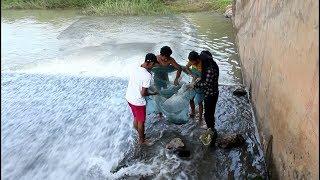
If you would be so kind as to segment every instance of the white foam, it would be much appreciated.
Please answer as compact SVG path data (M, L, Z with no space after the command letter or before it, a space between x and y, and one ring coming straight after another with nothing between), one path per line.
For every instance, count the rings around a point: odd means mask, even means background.
M17 70L16 72L24 73L39 74L57 74L78 75L82 76L105 77L112 77L127 78L129 70L140 65L142 61L143 57L139 56L134 56L129 59L121 59L117 57L105 56L100 54L100 55L91 56L89 55L85 56L81 56L75 55L69 56L62 59L54 59L49 62L35 64L34 66L23 69ZM102 58L110 59L110 61L102 61Z

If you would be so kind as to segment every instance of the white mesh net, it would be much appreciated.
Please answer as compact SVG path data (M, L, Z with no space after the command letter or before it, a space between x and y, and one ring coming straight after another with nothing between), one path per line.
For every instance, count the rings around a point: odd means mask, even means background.
M153 96L152 97L153 102L153 106L155 106L154 112L158 113L160 112L171 122L177 124L183 124L187 122L188 120L189 101L193 98L195 94L194 90L190 89L187 89L187 87L185 83L182 85L177 86L171 85L169 85L167 89L164 89L159 91L159 95ZM148 108L152 108L150 104L148 102Z

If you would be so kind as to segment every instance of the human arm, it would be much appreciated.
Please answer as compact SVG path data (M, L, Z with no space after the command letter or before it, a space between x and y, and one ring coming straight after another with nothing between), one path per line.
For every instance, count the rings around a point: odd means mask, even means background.
M191 83L186 85L189 90L189 88L194 89L195 87L195 83L196 83L202 79L200 78L198 78L194 77Z
M171 59L171 63L170 63L176 70L177 68L177 72L174 82L175 85L178 85L178 81L181 75L182 69L182 68L172 57Z
M191 65L191 64L189 61L186 66L182 68L185 73L193 77L194 78L195 77L190 69Z
M212 75L210 73L209 74L210 70L206 70L206 77L203 79L197 79L199 80L194 82L194 86L195 88L199 88L203 89L205 87L209 85L210 79L213 79Z
M159 92L155 92L154 89L155 88L151 86L151 75L147 76L142 82L142 88L140 94L141 92L141 96L146 97L144 96L157 95L158 93ZM148 91L149 89L154 91L154 92L150 92Z
M141 94L143 97L147 96L156 95L159 93L157 92L150 92L149 93L148 88L142 87Z
M197 88L205 89L208 88L212 88L210 87L214 86L215 82L219 81L218 80L219 70L215 68L211 67L205 70L205 77L196 82L194 87Z

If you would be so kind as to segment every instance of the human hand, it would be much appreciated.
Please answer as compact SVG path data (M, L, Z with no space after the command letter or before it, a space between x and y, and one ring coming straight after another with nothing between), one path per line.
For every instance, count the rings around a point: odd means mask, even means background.
M201 79L202 78L196 78L195 82L199 82Z
M155 90L154 91L150 91L149 94L151 96L160 94L159 93L159 92Z
M193 89L194 87L194 83L189 83L191 84L187 84L186 87L188 89Z

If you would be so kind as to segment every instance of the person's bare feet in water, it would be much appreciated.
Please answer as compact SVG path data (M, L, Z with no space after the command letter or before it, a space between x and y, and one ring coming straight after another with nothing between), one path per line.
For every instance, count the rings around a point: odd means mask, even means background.
M147 146L151 145L151 144L150 140L146 138L146 134L144 133L142 138L141 136L138 140L138 144L141 145L147 145Z
M149 139L141 140L139 138L139 145L145 145L149 146L153 144Z

